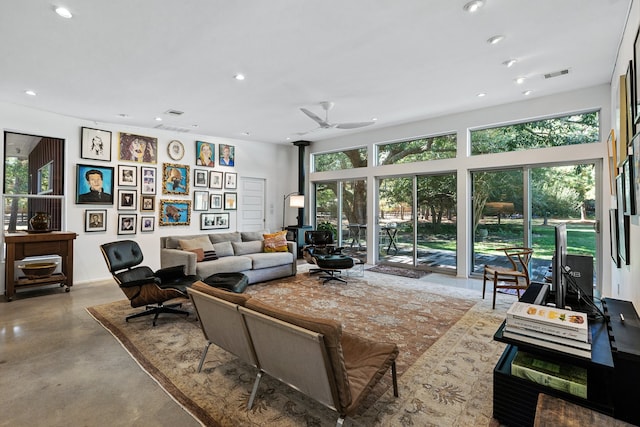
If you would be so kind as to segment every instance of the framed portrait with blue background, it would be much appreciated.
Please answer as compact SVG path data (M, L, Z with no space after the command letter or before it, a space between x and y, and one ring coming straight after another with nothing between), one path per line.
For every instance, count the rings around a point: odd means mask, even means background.
M163 163L163 180L162 184L163 194L189 195L190 167L187 165Z
M90 204L113 205L114 175L114 168L102 166L81 164L77 164L76 177L76 204Z
M159 226L190 225L191 204L191 200L160 200L160 213Z

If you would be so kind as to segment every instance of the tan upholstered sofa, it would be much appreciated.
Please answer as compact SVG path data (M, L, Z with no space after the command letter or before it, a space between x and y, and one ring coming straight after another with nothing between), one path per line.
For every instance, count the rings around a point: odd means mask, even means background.
M164 268L178 265L186 265L185 273L189 275L195 274L204 279L215 273L242 273L247 276L249 284L295 275L297 271L296 246L295 242L287 242L287 252L264 253L263 236L267 231L258 232L234 232L176 236L165 236L160 238L161 267ZM216 255L217 259L198 262L198 254L181 248L181 242L193 242L203 238L211 244Z
M338 412L337 426L341 426L347 416L354 414L366 396L391 367L394 395L398 396L395 360L398 354L397 344L375 342L343 331L339 322L291 313L269 305L245 294L236 294L210 287L201 282L196 282L188 291L196 310L207 342L198 370L202 368L209 346L215 344L259 370L247 405L251 408L259 387L260 380L264 373L279 380Z

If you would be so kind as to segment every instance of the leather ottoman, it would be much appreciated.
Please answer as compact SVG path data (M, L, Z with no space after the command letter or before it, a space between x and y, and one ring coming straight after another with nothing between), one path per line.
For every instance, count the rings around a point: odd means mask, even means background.
M241 273L216 273L204 279L203 282L210 286L225 289L232 292L241 293L245 290L248 285L248 277Z
M354 266L354 259L345 255L337 255L317 255L315 259L317 266L327 275L319 277L325 279L324 284L332 280L336 280L345 283L347 281L335 275L342 270L349 269Z

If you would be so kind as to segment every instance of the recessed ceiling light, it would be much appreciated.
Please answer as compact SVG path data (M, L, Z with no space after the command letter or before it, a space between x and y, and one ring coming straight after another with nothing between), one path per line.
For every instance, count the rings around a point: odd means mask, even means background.
M73 16L69 10L63 7L57 7L55 10L56 13L60 16L64 18L69 19Z
M35 91L31 90L26 90L23 92L27 95L31 96L35 96L37 95Z
M240 81L245 80L245 76L243 74L239 73L234 76L235 79Z
M527 90L525 91L524 91L521 93L525 96L530 96L528 95L532 94L532 90Z
M508 68L512 67L517 61L516 59L510 59L508 60L503 62L502 64L506 66Z
M526 78L524 77L519 77L515 79L516 84L521 84L525 82Z
M191 126L194 128L198 128L200 126L197 124L192 124Z
M501 35L497 35L490 37L487 41L487 43L494 45L504 40L505 38L505 36Z
M249 134L251 133L244 131L246 132L242 132L242 135L247 136L251 135Z
M125 118L129 118L129 115L124 113L122 113L118 115L120 116L118 117Z
M484 1L482 0L474 0L467 3L463 6L463 10L464 10L470 13L473 13L477 11L484 5Z
M160 117L155 117L155 121L162 121L162 118Z
M478 92L477 97L482 98L480 97L485 97L486 95L486 93L479 93Z

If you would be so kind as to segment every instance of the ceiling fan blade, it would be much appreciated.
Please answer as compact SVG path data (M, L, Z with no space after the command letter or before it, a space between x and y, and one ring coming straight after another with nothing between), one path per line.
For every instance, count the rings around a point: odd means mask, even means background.
M374 121L371 121L367 122L360 122L346 123L342 123L335 125L336 128L341 129L353 129L367 126L371 125L375 123Z
M322 128L330 127L329 123L322 119L314 113L304 108L300 108L300 110L310 118L318 123Z

